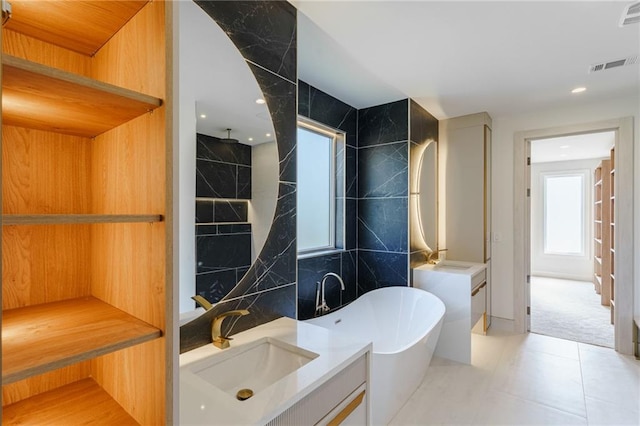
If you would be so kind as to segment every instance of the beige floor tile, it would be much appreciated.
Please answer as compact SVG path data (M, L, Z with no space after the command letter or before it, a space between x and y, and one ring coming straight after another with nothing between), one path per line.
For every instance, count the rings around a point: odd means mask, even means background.
M587 425L586 417L579 416L551 407L501 392L497 392L493 391L488 393L484 399L484 403L480 409L474 421L474 425Z
M628 409L621 409L619 404L586 397L587 416L589 425L640 425L640 409L636 407L636 410ZM637 400L635 404L640 404Z

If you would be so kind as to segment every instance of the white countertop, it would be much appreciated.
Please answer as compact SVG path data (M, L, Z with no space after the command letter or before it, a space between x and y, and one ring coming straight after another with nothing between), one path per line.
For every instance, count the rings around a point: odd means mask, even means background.
M473 276L486 269L486 263L478 263L462 261L444 260L437 264L424 264L412 269L419 270L449 273L468 275Z
M230 348L223 350L209 344L180 355L180 425L213 424L239 424L246 425L267 423L324 383L341 370L371 350L371 343L357 341L336 332L307 323L283 317L233 336ZM264 337L270 337L315 353L319 356L275 383L259 392L246 401L239 401L191 372L189 366L205 358L249 344Z

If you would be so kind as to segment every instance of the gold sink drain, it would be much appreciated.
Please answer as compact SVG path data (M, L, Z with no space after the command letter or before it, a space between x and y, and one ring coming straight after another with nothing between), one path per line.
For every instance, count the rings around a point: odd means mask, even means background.
M246 389L242 389L237 392L236 397L238 400L243 401L248 399L252 397L254 393L251 389L248 389L244 388Z

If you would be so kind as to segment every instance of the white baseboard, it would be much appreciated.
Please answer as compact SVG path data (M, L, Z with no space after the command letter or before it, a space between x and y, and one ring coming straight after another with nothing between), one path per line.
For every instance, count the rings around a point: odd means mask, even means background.
M593 282L593 276L586 276L567 274L559 273L555 272L539 271L532 271L531 276L534 277L536 276L541 277L563 279L568 280Z

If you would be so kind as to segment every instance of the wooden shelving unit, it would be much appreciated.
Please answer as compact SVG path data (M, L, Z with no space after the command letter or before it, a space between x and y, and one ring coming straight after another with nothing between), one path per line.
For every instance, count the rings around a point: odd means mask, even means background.
M615 154L615 150L613 147L610 153L609 192L609 196L610 224L609 229L610 239L609 243L610 281L610 305L611 315L610 320L612 324L614 323L615 309L615 230Z
M124 425L137 425L138 423L124 410L92 379L83 379L55 390L46 392L24 401L18 402L4 409L3 418L3 424L57 424L101 424Z
M52 224L86 224L109 223L148 223L159 222L163 220L162 215L108 215L86 214L52 214L50 215L45 214L41 215L3 215L2 220L3 225L39 225Z
M12 0L12 15L2 30L2 179L2 424L167 424L173 422L173 402L170 328L172 295L170 207L171 201L170 162L172 117L167 115L171 59L167 40L171 24L165 10L171 3L142 1L72 1L39 2Z
M86 137L94 137L118 126L160 106L162 101L156 98L89 78L77 75L12 56L2 54L3 96L3 124Z
M2 313L3 333L11 337L3 342L2 384L7 384L124 348L151 340L161 336L160 330L93 297L88 297L6 310Z
M609 230L610 216L609 201L609 180L610 164L609 160L603 160L594 171L594 286L596 293L601 294L601 305L609 306L610 299L610 270L609 241L610 237Z

